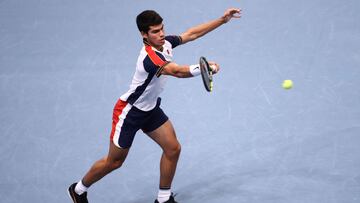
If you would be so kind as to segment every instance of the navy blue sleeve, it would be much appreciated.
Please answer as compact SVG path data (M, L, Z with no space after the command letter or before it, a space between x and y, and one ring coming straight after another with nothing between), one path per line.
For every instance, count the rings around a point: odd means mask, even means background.
M172 35L168 36L166 36L165 39L166 40L170 42L172 46L172 48L174 48L181 44L182 42L182 40L180 36Z

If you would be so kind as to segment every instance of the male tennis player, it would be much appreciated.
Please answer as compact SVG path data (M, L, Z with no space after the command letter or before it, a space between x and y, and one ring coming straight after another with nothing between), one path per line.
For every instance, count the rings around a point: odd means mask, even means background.
M179 65L171 61L172 57L173 49L178 46L194 40L215 29L233 18L240 18L240 9L234 8L230 8L219 18L203 24L191 28L179 36L166 36L164 32L164 27L161 16L154 11L150 10L144 11L137 16L136 20L137 26L143 38L144 45L140 52L132 82L128 91L122 95L114 107L112 129L110 136L110 143L108 155L94 163L90 169L80 181L71 185L68 191L74 203L87 203L87 189L93 184L114 170L120 167L126 158L136 133L140 129L152 139L161 147L163 151L160 162L160 179L158 196L154 203L176 203L171 192L171 186L175 172L181 148L176 136L174 129L169 119L160 107L161 100L159 96L163 89L168 75L181 78L196 76L200 74L199 65ZM219 66L214 62L209 62L214 73L219 72Z

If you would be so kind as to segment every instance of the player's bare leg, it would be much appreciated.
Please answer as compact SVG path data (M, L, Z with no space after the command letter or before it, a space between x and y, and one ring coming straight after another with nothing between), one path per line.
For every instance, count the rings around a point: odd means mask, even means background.
M115 146L113 142L110 142L109 152L108 155L97 161L96 161L87 173L82 180L83 184L88 187L102 178L114 170L119 168L120 167L121 167L127 156L129 149L122 149Z
M68 190L70 196L74 202L79 203L88 203L87 196L87 190L91 185L99 180L114 170L118 168L122 165L125 160L128 153L129 149L121 149L117 147L111 142L110 143L109 151L108 155L97 161L93 165L83 178L79 183L75 183L70 186Z
M171 186L175 173L178 160L180 155L181 147L178 141L173 127L169 120L154 131L147 133L149 137L153 139L157 144L159 144L163 151L161 158L160 165L160 183L159 187L162 189L168 189L170 193ZM172 194L168 194L168 198Z
M175 174L176 168L180 153L181 147L178 141L173 127L169 120L157 129L151 132L147 133L149 137L153 139L157 143L159 144L163 151L160 163L160 187L171 187L172 180Z

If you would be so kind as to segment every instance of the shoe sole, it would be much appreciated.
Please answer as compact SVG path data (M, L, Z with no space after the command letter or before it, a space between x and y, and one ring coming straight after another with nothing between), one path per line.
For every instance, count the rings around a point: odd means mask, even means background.
M68 188L67 192L69 197L72 201L72 202L76 203L76 200L74 200Z

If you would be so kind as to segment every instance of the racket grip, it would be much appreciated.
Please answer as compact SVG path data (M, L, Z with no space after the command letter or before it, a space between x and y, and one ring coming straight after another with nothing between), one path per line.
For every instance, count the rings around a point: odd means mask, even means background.
M212 74L213 72L216 73L217 72L217 68L216 65L212 64L210 66L209 64L210 70L209 70Z

